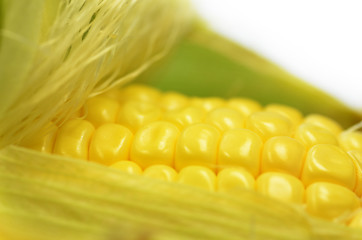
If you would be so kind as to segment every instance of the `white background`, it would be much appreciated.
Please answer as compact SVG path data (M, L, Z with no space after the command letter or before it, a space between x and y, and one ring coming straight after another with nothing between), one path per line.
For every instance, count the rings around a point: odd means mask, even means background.
M362 0L306 0L302 1L290 0L192 0L194 6L199 14L215 31L236 41L278 64L288 71L330 93L355 109L362 110Z

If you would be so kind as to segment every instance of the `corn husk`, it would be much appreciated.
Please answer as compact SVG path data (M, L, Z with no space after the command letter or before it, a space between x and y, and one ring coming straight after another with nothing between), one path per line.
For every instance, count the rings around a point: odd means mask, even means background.
M165 89L179 90L190 95L207 96L213 95L227 97L244 95L258 99L263 103L273 102L290 103L306 112L321 112L334 115L343 125L350 125L360 120L361 116L329 96L297 79L261 57L207 30L195 16L187 1L153 0L134 1L116 0L110 1L2 0L1 4L0 95L0 239L18 240L37 239L202 239L362 239L362 231L346 227L337 223L320 220L306 215L301 207L283 203L261 196L256 193L242 190L239 198L194 189L190 187L120 173L101 165L80 160L40 153L15 146L18 142L36 132L50 121L60 124L72 116L87 98L134 80L147 83ZM324 107L315 108L312 97ZM266 95L260 85L271 87ZM291 92L282 97L279 92Z
M4 239L145 239L339 239L361 239L362 230L354 230L339 224L322 221L306 215L303 209L267 198L251 191L242 190L238 197L212 193L173 183L164 182L119 172L97 164L58 156L52 156L14 146L0 151L0 191L1 197L0 214L1 218L0 233L11 238ZM19 228L26 228L19 232Z
M192 16L188 3L183 1L152 0L142 1L124 1L120 0L104 1L83 1L37 0L31 2L24 0L6 0L3 4L4 13L1 40L0 65L1 86L0 95L0 147L20 141L24 136L31 135L50 121L61 123L79 109L87 97L97 94L110 88L131 81L152 63L162 58L190 27Z

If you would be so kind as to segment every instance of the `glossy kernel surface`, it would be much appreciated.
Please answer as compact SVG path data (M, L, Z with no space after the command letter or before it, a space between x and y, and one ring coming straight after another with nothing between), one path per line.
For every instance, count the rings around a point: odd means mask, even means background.
M306 116L304 120L305 123L309 123L316 126L320 127L329 131L336 135L337 135L342 132L342 127L335 121L329 118L322 115L316 114L311 114L307 116Z
M141 127L148 123L155 121L160 120L162 116L162 112L160 108L156 105L150 103L138 101L129 101L121 105L118 115L117 122L118 123L127 127L134 133Z
M172 111L177 110L183 108L187 106L189 102L189 99L185 96L181 94L174 92L167 92L169 93L165 93L162 95L160 103L163 109L167 111Z
M358 132L354 131L350 132L347 131L340 134L339 138L339 142L341 146L345 151L354 150L358 150L362 151L362 132Z
M323 181L336 183L341 185L351 190L354 190L356 183L356 169L354 164L352 160L343 150L336 146L327 144L318 144L311 148L308 153L306 159L301 178L306 186L318 181Z
M109 166L112 168L117 169L121 171L125 172L129 174L141 175L142 173L142 169L135 163L131 161L124 160L116 162Z
M336 137L333 133L328 130L312 124L308 123L305 123L300 125L297 129L295 134L295 138L303 143L307 148L311 148L313 146L317 144L327 144L338 145L338 141Z
M152 178L166 181L171 182L175 182L177 178L178 174L175 170L175 169L169 166L165 165L153 165L151 166L146 168L143 173L144 176Z
M137 84L134 84L127 86L121 90L121 92L119 95L120 102L129 101L137 101L153 103L158 103L161 95L161 92L155 88L150 87L145 85Z
M302 143L295 139L290 137L281 136L271 138L265 142L262 153L261 168L262 172L273 171L279 171L288 173L297 177L300 176L306 153L306 149Z
M179 173L179 175L177 181L179 183L191 186L210 191L215 191L216 182L216 178L215 173L208 168L207 167L197 166L190 166L183 168Z
M262 106L257 102L253 100L244 98L233 98L227 101L227 107L234 109L238 111L245 117L246 117L255 112L260 111L262 110Z
M255 112L248 117L246 121L246 128L253 131L262 137L263 141L265 141L270 138L276 136L291 136L292 132L292 125L290 121L285 117L279 114L272 112Z
M241 192L239 191L245 189L254 190L255 188L255 181L254 176L251 175L248 171L243 168L231 167L233 168L226 168L220 171L217 176L217 191L219 192L226 193L234 195L237 195Z
M113 99L100 96L98 96L87 100L83 109L83 112L85 116L85 119L92 123L95 127L97 127L103 124L108 123L115 123L120 106L120 105L117 101Z
M297 178L289 174L273 172L267 172L269 173L264 173L259 176L256 181L256 190L264 195L280 200L288 202L299 203L303 203L304 199L305 188L301 181Z
M261 139L258 135L251 131L247 129L234 129L225 132L222 136L220 143L217 163L220 169L227 167L242 167L246 169L255 177L260 171L260 157L262 149L263 143Z
M170 166L173 166L174 162L175 145L180 134L178 128L174 125L170 123L162 121L157 121L146 125L138 130L134 137L133 143L131 148L130 159L135 162L141 166L141 168L145 168L155 164L162 164Z
M70 157L78 158L83 159L88 159L89 146L91 137L95 129L93 125L89 122L85 120L79 119L75 119L68 121L63 125L59 128L56 139L54 147L54 153Z
M293 126L294 127L298 125L302 121L303 117L302 113L298 110L294 108L285 105L277 104L270 104L266 106L264 110L270 112L274 112L279 114L287 118L292 122Z
M340 185L326 182L318 182L309 186L306 190L306 205L307 211L311 214L322 218L331 219L339 218L341 220L344 218L348 219L351 213L355 210L360 206L360 201L353 192L346 188Z
M222 107L226 104L225 100L221 98L214 97L204 98L195 97L190 99L190 105L196 107L200 108L208 112L214 109Z
M89 148L89 160L94 161L101 163L105 165L109 165L121 160L128 160L131 144L132 144L133 136L132 132L127 128L123 126L116 124L104 124L95 130Z
M356 185L354 190L357 195L358 196L362 196L362 149L361 151L357 150L350 150L352 151L348 151L348 155L350 156L353 161L356 168L356 174L357 178Z
M165 113L164 118L164 120L168 121L174 124L181 130L190 125L198 123L202 123L205 117L206 113L206 111L201 108L195 107L186 107L178 110L170 111Z
M235 110L228 108L218 108L211 111L207 114L204 122L215 126L222 132L230 129L241 128L245 127L244 126L244 117L236 110Z
M183 130L177 142L175 156L175 168L179 170L187 166L194 165L199 165L208 167L215 170L216 165L216 161L218 149L218 145L220 140L221 135L219 131L214 126L207 124L201 124L203 123L189 126Z

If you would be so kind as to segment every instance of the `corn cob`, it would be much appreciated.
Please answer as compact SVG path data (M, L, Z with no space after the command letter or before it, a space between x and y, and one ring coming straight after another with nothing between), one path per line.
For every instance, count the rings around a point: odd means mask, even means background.
M355 204L360 194L360 167L359 132L353 131L337 132L341 129L328 119L314 115L307 121L293 108L277 105L262 106L253 100L236 98L225 100L235 96L251 97L264 105L271 102L287 103L305 113L318 112L333 118L346 127L360 121L361 116L326 94L302 82L261 57L211 32L197 22L187 2L162 0L153 1L85 1L1 0L0 100L0 238L21 240L76 239L232 239L361 239L361 215ZM339 175L332 171L320 174L326 181L318 179L319 175L303 170L311 151L309 161L313 167L314 156L320 156L321 149L313 150L319 143L335 145L332 151L344 156L347 151L358 173L347 178L348 167ZM162 62L137 79L164 89L170 89L200 97L191 99L175 92L162 94L156 90L143 88L146 94L131 88L99 95L107 90L133 80L154 62L164 56L172 47L174 51ZM161 153L152 148L157 141L142 146L159 156L157 160L136 148L135 141L161 130L156 140L166 139L176 143L174 150ZM186 139L195 132L204 137L207 151L190 155L180 143L181 136ZM233 141L241 137L245 144L251 138L254 153L238 155L234 148L241 147ZM282 144L287 154L297 158L295 166L275 149ZM276 194L275 183L284 190L292 185L300 189ZM319 192L327 193L337 201L330 202L320 198ZM333 212L319 211L319 207L330 209L331 204L338 205ZM122 151L114 151L109 147L123 144ZM220 141L207 139L208 134L219 136ZM265 127L264 121L271 121L274 128ZM316 162L323 166L326 162L318 157ZM78 111L87 98L97 96L89 99L83 109ZM259 162L252 161L260 150ZM33 151L14 144L26 146L39 151ZM217 96L205 100L200 96ZM228 154L237 157L238 161L229 158ZM164 148L172 148L172 144L165 144ZM304 150L303 161L298 160ZM219 115L228 116L229 122Z
M303 117L299 111L287 106L274 104L263 107L256 102L249 99L236 98L228 100L217 98L191 98L175 93L162 93L153 88L140 85L133 85L117 90L89 99L78 117L71 120L58 127L53 124L49 134L41 134L21 144L37 150L97 162L133 174L189 185L213 192L219 192L237 196L240 189L253 190L269 197L300 205L311 215L353 226L362 228L360 199L362 192L362 133L357 131L343 130L341 126L333 120L321 115L314 114Z

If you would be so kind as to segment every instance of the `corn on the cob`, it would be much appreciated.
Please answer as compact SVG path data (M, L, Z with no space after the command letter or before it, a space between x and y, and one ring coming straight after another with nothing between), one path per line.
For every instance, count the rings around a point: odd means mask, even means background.
M308 212L318 216L319 203L329 209L330 202L324 203L316 192L333 187L310 184L306 192L302 176L305 157L313 145L323 142L354 149L347 152L357 164L356 185L352 192L347 178L326 174L322 175L343 183L353 200L341 202L334 213L323 217L360 227L361 215L357 210L351 215L355 195L361 196L361 167L358 161L361 155L353 137L348 134L343 138L332 133L337 128L303 122L312 134L299 130L299 140L293 138L303 120L300 112L282 105L269 105L263 108L259 103L248 99L220 99L236 96L250 97L265 105L270 102L287 103L306 113L319 112L335 119L346 127L359 121L361 116L329 96L286 73L273 64L242 47L238 46L197 24L187 2L162 0L154 1L85 1L12 0L2 2L0 41L0 99L0 238L24 240L73 239L101 240L108 239L195 239L302 239L359 239L361 229L354 229L307 215L303 209L309 201ZM99 97L100 93L134 79L157 60L163 57L172 47L175 51L161 65L146 72L136 81L146 80L163 90L168 88L199 97L190 98L174 92L162 94L157 90L141 87L123 89L121 96L116 89ZM195 139L196 147L188 141L180 142L181 136L186 140L195 133L204 139L205 151L198 149L203 145ZM153 148L163 141L165 152ZM309 181L316 176L307 171L304 177ZM41 151L35 151L16 146L22 140L22 145ZM186 144L197 152L187 153ZM88 159L92 162L79 161L75 158ZM91 97L82 110L78 109ZM217 96L204 99L200 96ZM279 193L274 188L286 190ZM311 198L300 201L302 196Z
M190 185L210 191L238 195L238 189L250 189L273 198L301 205L312 215L362 228L360 212L360 199L362 192L362 134L357 131L343 131L339 124L328 118L318 115L310 115L302 119L302 114L295 109L281 105L269 105L264 108L251 100L241 99L224 100L217 98L191 98L175 93L161 93L155 89L140 85L131 85L125 89L89 99L83 108L82 115L84 119L76 118L59 127L55 138L54 129L48 136L41 132L39 136L33 140L37 145L29 146L38 150L98 162L129 173Z

